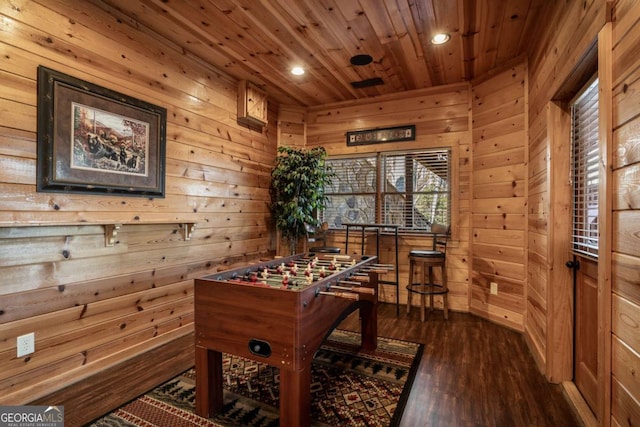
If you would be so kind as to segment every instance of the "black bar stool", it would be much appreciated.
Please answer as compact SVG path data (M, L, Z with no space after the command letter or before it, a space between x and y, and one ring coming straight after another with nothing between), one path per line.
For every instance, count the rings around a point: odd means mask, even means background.
M444 318L448 320L448 303L447 298L448 292L446 266L446 247L449 234L449 227L437 224L433 224L431 230L433 237L432 248L428 250L415 249L410 251L409 256L410 267L409 270L409 283L406 288L408 292L407 299L407 313L410 313L412 296L414 293L420 295L421 321L425 322L425 313L426 297L429 296L429 306L432 312L434 308L434 295L442 295ZM441 283L435 283L433 268L440 268L441 272ZM415 270L421 268L419 283L413 283Z

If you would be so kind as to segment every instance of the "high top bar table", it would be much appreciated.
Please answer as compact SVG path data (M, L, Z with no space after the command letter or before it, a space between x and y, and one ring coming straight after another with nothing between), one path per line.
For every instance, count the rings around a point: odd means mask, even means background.
M346 228L346 233L345 254L348 255L349 235L351 228L361 228L361 255L364 255L365 239L365 232L369 229L375 229L376 235L376 255L380 263L379 251L380 241L379 237L382 231L386 229L391 231L394 236L395 248L395 281L379 280L379 284L384 284L391 285L396 287L396 307L397 315L399 315L399 271L398 240L398 230L400 226L395 224L369 223L342 223Z

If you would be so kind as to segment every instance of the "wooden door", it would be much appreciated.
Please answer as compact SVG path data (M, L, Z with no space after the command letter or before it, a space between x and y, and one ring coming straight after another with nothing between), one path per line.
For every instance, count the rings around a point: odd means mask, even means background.
M600 166L599 97L599 79L595 76L570 103L571 122L573 203L573 215L571 235L574 272L574 365L573 369L574 383L595 416L599 420L598 375L599 333L598 269L599 227L602 223L600 198L601 194Z
M574 361L574 383L582 395L597 419L599 419L597 400L598 374L597 376L598 358L598 292L597 263L591 259L575 255L573 261L575 288L575 330Z

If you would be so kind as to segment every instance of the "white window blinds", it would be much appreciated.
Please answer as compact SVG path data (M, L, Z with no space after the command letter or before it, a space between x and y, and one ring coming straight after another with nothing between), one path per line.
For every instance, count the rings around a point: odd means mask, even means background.
M402 232L420 232L429 231L432 223L450 225L450 162L451 154L448 148L433 149L407 152L388 152L375 155L326 159L335 175L332 184L326 188L327 203L321 219L326 222L333 228L341 228L343 223L381 223L399 225Z
M580 94L571 106L572 171L573 191L573 227L572 238L573 250L577 253L594 258L598 257L598 223L599 153L598 110L598 80L596 79Z
M324 189L327 197L325 209L322 213L321 220L328 223L330 228L341 228L343 223L375 223L377 176L377 159L375 155L355 157L326 159L326 164L331 167L334 177L330 186Z
M383 192L382 219L384 223L400 225L404 231L429 231L432 223L449 225L450 211L450 154L448 149L438 149L420 152L394 154L385 156L383 160L383 171L384 183Z

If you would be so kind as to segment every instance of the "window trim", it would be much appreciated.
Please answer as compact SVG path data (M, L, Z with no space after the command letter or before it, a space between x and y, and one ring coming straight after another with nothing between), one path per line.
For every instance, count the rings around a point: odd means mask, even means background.
M376 193L362 193L365 194L374 194L376 199L380 201L383 194L381 182L382 167L377 166L380 164L382 156L416 152L415 153L441 149L449 151L449 174L450 232L450 240L454 245L460 238L460 204L461 194L466 195L468 200L469 191L462 191L459 185L459 162L460 144L464 144L459 139L457 144L431 144L427 143L424 147L412 149L400 150L387 150L372 152L359 152L331 155L326 159L349 159L375 156L376 160ZM424 236L430 233L427 231L414 231L406 229L400 229L398 235L411 236ZM378 219L382 217L382 203L376 203L376 210L375 215ZM333 232L345 232L345 228L337 228L330 226L329 229Z

